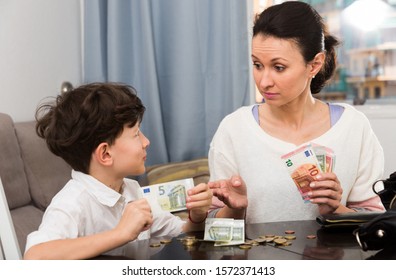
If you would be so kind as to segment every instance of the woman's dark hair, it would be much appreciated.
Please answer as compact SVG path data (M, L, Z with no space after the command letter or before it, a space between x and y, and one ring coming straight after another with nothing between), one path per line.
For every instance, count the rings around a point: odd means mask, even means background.
M329 34L321 16L310 5L303 2L295 1L288 1L277 5L271 6L263 11L261 14L256 17L255 23L253 29L253 37L259 34L266 36L270 36L282 39L292 39L299 47L306 63L310 62L314 59L315 55L321 52L325 52L326 58L324 65L320 71L311 82L311 92L316 93L320 92L327 82L332 76L336 68L336 52L335 47L340 43L335 37Z
M105 142L112 145L117 137L121 134L125 125L132 127L138 122L141 122L145 109L140 99L137 97L135 89L127 85L112 83L94 83L87 84L66 92L58 96L54 103L49 103L39 106L36 112L36 131L39 136L44 138L50 150L56 155L64 159L74 170L88 173L92 153L97 148L99 144Z

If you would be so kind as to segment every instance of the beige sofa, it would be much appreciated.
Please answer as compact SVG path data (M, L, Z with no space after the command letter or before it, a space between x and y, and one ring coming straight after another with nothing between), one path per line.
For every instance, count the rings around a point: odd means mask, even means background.
M23 254L25 248L27 235L31 232L37 229L41 221L44 211L49 204L52 198L64 185L69 179L71 175L71 167L60 158L51 153L48 149L43 139L39 138L35 131L35 122L26 122L14 123L10 116L0 112L0 145L2 148L0 159L0 174L15 230L21 253Z

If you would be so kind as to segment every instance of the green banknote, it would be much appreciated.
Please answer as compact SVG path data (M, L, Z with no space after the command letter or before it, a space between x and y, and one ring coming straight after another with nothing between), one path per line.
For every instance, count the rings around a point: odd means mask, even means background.
M335 156L334 151L330 148L313 143L311 143L314 152L317 158L321 168L322 172L331 172L334 170L335 160Z
M227 242L232 240L233 232L233 223L234 219L230 218L207 218L205 222L205 225L204 240L209 241L220 241Z
M221 218L207 218L205 224L204 241L213 241L215 242L214 246L226 246L243 244L245 241L245 222L243 219Z
M234 219L233 222L232 239L229 241L216 241L214 245L215 246L224 246L237 245L245 243L245 221L242 219Z

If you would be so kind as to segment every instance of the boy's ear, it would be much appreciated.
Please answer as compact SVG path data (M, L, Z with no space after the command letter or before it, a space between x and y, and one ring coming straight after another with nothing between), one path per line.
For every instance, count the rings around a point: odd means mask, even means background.
M113 161L110 151L110 147L108 143L102 142L104 143L99 144L97 148L96 148L94 152L94 156L97 162L103 165L107 166L111 165Z
M317 54L316 55L312 61L311 63L311 67L310 74L312 77L316 75L321 69L324 64L325 58L325 54L322 52L321 52Z

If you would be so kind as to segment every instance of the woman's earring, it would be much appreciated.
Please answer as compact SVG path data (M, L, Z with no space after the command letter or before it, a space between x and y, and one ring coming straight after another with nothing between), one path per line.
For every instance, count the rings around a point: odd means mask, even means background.
M312 78L313 80L315 77L315 75L313 75Z

